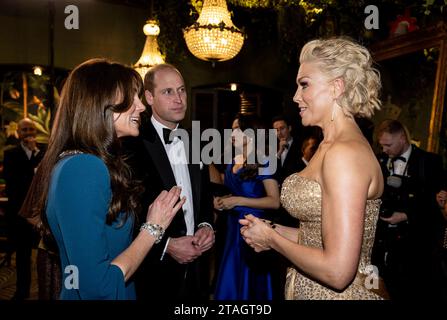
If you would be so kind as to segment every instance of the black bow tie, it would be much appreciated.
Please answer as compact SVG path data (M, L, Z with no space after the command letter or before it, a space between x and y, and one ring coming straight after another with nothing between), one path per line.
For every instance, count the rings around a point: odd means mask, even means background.
M171 130L167 128L163 128L163 137L165 144L170 144L174 141L172 140L169 139L169 138L172 131L176 131L175 130ZM180 140L181 138L181 136L175 136L178 137Z
M405 162L407 161L405 157L399 156L396 157L393 157L391 160L394 162L398 160L402 160L401 161Z

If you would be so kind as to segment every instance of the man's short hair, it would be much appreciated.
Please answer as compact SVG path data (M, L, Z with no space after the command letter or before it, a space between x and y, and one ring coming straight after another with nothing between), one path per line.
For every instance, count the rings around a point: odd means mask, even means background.
M411 140L409 132L407 128L400 122L396 120L390 119L386 119L388 120L385 120L378 126L377 131L377 137L380 137L384 133L394 134L401 133L405 136L408 142L412 141Z
M154 92L154 86L155 88L154 80L155 74L159 71L168 69L177 72L184 81L183 77L180 72L176 67L172 65L167 63L162 63L164 64L159 64L152 67L149 70L146 74L144 78L144 89L147 90L153 94Z
M288 119L283 115L279 115L274 117L273 116L272 122L272 126L275 122L280 121L281 121L285 122L287 126L290 126L291 125Z

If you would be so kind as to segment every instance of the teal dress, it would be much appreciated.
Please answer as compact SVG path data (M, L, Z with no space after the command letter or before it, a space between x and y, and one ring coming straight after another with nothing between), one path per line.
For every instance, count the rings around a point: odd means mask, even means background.
M106 225L106 216L111 199L111 184L108 169L102 160L95 156L87 154L81 154L66 157L59 161L53 171L49 189L46 213L49 225L58 246L60 258L62 275L62 285L60 299L65 300L119 300L135 299L135 292L133 282L125 282L123 273L119 267L111 264L112 260L125 250L130 244L132 240L133 219L129 218L125 221L119 220L110 225Z

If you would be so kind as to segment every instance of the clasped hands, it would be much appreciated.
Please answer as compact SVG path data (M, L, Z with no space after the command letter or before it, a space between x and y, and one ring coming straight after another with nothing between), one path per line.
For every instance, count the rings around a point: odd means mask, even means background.
M210 227L205 226L198 229L194 235L190 236L184 236L176 238L170 238L167 250L167 253L175 260L179 263L182 264L190 263L199 257L203 253L208 250L212 247L215 241L215 237L214 232Z
M240 219L239 222L242 226L240 231L243 238L247 244L251 247L257 252L265 251L271 249L270 245L272 233L275 232L270 221L260 219L256 217L251 214L245 215L245 219Z
M228 210L232 209L236 206L240 204L238 204L239 197L233 196L230 194L224 196L218 197L214 197L214 199L213 204L215 209L220 211L223 210Z

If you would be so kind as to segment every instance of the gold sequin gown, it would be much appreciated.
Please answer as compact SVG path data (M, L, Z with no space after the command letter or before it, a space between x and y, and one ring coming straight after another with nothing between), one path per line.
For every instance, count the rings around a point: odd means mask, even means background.
M306 300L310 299L327 300L369 300L382 299L380 296L369 290L364 286L365 282L365 275L371 275L367 268L370 264L370 259L375 233L376 224L378 216L380 204L380 200L368 200L366 209L363 240L360 261L357 274L355 280L342 292L335 291L313 280L293 267L288 269L285 291L285 296L287 300ZM284 181L281 194L281 202L284 208L294 217L300 219L300 230L299 243L308 246L313 247L322 248L321 221L321 189L318 182L303 177L297 174L293 174Z

